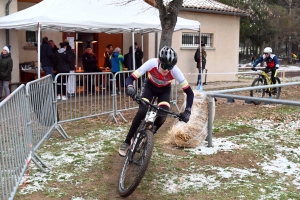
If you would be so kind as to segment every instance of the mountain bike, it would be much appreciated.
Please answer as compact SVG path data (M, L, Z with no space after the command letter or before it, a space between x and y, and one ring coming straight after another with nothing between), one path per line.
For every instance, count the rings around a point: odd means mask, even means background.
M133 99L138 103L148 106L148 110L146 116L140 125L132 140L131 144L126 154L122 169L121 169L118 182L118 191L120 196L126 197L133 193L139 184L143 177L146 171L151 158L154 145L154 132L156 128L154 124L155 119L158 111L162 111L167 113L171 115L172 117L181 119L180 115L167 110L161 108L154 104L157 98L158 97L154 97L150 103L144 100L141 97L137 96Z
M257 97L262 98L266 95L264 94L268 94L269 98L272 98L279 99L281 92L281 87L276 87L274 88L256 89L250 91L250 96L253 97ZM271 78L268 74L269 71L270 73L270 69L265 69L261 71L261 73L258 78L255 78L251 86L256 86L271 85L273 84ZM280 84L281 82L279 78L277 77L276 77L278 69L275 73L276 84ZM256 105L258 105L262 102L258 101L251 101Z

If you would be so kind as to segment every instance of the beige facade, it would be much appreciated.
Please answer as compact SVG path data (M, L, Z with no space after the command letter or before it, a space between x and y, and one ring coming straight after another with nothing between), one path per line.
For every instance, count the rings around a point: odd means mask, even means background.
M237 81L237 76L233 73L238 71L239 30L240 30L240 16L219 14L215 14L196 12L181 11L179 15L181 17L194 20L198 20L201 24L201 33L211 34L213 43L212 47L206 48L207 54L207 60L206 69L208 69L207 82L222 81ZM177 51L179 56L178 65L190 83L196 83L197 71L194 59L194 54L196 50L196 47L184 47L182 44L182 33L192 33L193 31L186 30L175 32L173 36L172 47ZM12 82L15 82L19 81L19 63L29 61L37 61L37 55L36 50L30 50L24 49L25 41L25 31L23 30L18 31L10 30L10 42L14 65ZM135 34L135 40L144 50L144 61L155 56L155 47L159 47L160 34L150 33L145 35ZM17 2L17 0L13 0L9 8L10 14L24 9L34 5L33 3ZM50 39L53 39L57 44L63 40L61 32L42 32L42 36L46 36ZM125 33L123 36L123 46L122 53L126 54L132 41L131 33ZM6 42L5 30L0 30L0 46L4 46ZM0 7L4 9L0 9L0 16L5 16L5 6L8 1L0 0ZM154 44L157 39L158 43Z
M11 82L19 82L20 80L19 69L19 63L33 61L37 61L37 51L34 49L24 49L26 42L25 30L9 30L9 43L11 46L11 53L13 61L13 65L12 78ZM13 0L9 6L9 14L25 9L33 5L35 3L17 2L17 0ZM61 41L62 41L62 34L59 32L42 32L40 37L45 36L46 36L50 39L54 40L57 44ZM0 30L0 48L4 47L6 44L6 31L4 30ZM4 0L0 0L0 13L0 17L5 15L5 8L8 1Z

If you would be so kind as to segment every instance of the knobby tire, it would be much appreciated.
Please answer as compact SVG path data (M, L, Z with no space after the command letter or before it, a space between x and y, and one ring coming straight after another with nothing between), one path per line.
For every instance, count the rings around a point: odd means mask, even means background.
M250 92L250 96L252 97L256 97L263 98L265 95L265 89L257 89L255 90L251 90ZM265 85L264 82L263 78L262 78L258 77L260 78L255 78L254 81L253 81L251 86L261 86ZM258 101L251 101L256 105L258 105L262 102ZM256 95L257 93L261 93L262 94L258 96Z
M139 162L133 163L135 162L130 162L128 156L130 150L127 152L123 166L120 172L118 184L118 191L120 196L125 197L126 197L133 193L139 184L143 177L146 171L152 155L152 153L154 146L154 137L152 132L148 130L145 131L147 139L141 151L137 150L139 145L137 144L135 149L133 153L133 160Z
M281 91L281 87L276 87L277 91L277 94L275 95L271 95L274 97L272 98L279 99L280 97ZM281 84L281 82L279 78L277 77L275 77L276 81L276 84Z

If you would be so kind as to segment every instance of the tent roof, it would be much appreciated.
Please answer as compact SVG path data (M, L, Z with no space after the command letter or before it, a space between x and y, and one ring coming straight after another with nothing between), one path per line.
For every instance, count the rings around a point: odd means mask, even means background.
M143 33L161 31L159 15L159 11L145 2L140 0L127 3L117 0L43 0L43 1L33 6L26 9L1 18L0 19L0 29L17 29L36 30L39 22L41 26L41 30L46 31L79 32L87 32L91 33L96 32L114 33L131 32L133 28L136 33ZM190 20L178 17L175 30L189 29L190 30L199 30L200 23L194 20Z

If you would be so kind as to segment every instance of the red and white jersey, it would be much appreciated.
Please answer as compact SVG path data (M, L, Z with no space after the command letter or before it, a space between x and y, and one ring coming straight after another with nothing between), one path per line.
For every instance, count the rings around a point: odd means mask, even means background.
M143 65L133 72L132 76L136 79L140 78L143 75L147 72L148 72L148 77L151 82L158 87L163 87L169 85L173 79L177 80L181 86L183 90L184 90L189 87L189 83L187 81L179 68L178 68L176 64L173 69L169 71L169 73L165 76L164 76L160 73L158 68L159 64L159 62L158 58L154 58L150 59L146 62Z

